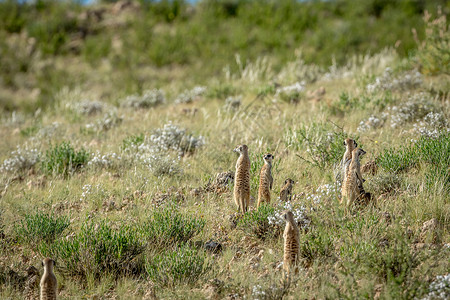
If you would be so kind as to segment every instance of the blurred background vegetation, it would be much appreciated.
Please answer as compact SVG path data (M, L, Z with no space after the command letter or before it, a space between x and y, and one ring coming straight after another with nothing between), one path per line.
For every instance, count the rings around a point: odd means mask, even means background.
M175 80L184 84L181 89L204 83L213 77L222 76L225 69L235 73L247 63L264 57L275 71L288 62L301 58L307 63L326 68L333 64L343 64L354 54L376 53L387 47L394 47L400 56L405 58L420 57L417 52L424 48L416 41L424 39L424 14L427 10L431 15L436 16L439 8L444 17L450 11L450 2L443 0L338 0L334 1L254 0L204 0L194 4L183 0L144 1L106 1L86 6L79 1L40 0L29 2L6 0L0 2L0 110L6 112L17 110L32 112L39 108L45 108L54 103L54 96L61 88L79 86L99 91L100 97L119 96L169 84ZM425 70L434 73L449 70L434 58L425 57L421 60L434 65ZM417 60L409 59L419 67L423 67Z

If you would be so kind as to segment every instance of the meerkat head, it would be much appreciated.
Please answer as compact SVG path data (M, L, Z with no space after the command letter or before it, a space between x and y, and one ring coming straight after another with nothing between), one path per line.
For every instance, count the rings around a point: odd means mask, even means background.
M294 180L293 180L289 178L287 179L286 179L284 183L285 185L288 184L293 185L295 183Z
M285 221L293 224L295 223L294 215L293 214L290 210L287 210L283 212L282 216Z
M348 147L349 149L353 149L357 148L358 145L356 141L350 138L348 138L344 140L344 146Z
M357 148L352 151L352 156L355 157L360 158L366 154L366 150L365 152L364 150L360 148Z
M45 271L46 270L52 271L54 266L56 266L56 262L52 259L48 258L45 258L42 262L42 266L43 266Z
M271 164L274 158L274 156L272 154L268 153L264 155L263 156L264 162L270 164Z
M233 151L241 154L245 153L249 150L248 149L247 145L243 144L244 145L238 145Z

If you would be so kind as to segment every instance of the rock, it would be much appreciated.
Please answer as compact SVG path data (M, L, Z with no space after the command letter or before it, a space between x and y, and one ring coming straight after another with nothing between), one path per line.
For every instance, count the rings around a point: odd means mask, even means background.
M424 242L438 243L439 239L439 229L440 225L437 219L433 218L423 223L423 224L420 235L420 240Z
M216 254L220 253L222 250L222 245L219 243L215 242L211 240L204 245L204 247L206 250Z

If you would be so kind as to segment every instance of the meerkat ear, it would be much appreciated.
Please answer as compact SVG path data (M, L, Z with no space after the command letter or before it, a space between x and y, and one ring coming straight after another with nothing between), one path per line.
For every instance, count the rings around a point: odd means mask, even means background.
M354 141L355 145L355 147L358 147L358 145L356 141Z

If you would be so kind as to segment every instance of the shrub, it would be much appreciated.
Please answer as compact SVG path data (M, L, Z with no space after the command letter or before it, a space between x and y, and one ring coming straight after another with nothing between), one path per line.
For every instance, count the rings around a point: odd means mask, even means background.
M70 142L63 142L60 144L55 146L49 150L47 150L45 155L42 160L41 165L43 171L48 174L61 174L65 176L70 175L79 170L85 165L86 165L89 159L89 153L82 147L78 152L71 146Z
M317 230L311 231L301 236L300 243L300 257L305 259L310 263L316 259L332 256L331 255L334 249L333 243L333 239L327 231L322 228L321 230Z
M147 90L142 93L142 95L131 95L127 97L121 101L121 106L126 107L130 107L136 109L145 109L157 106L166 102L164 91L157 89L152 90Z
M308 126L303 125L298 129L289 129L285 135L285 146L297 151L306 148L306 158L299 155L298 156L312 165L321 169L337 164L342 158L344 150L343 141L350 136L343 130L336 132L328 125L324 123L313 123ZM358 140L357 135L354 139Z
M106 113L105 113L103 117L99 119L94 123L85 124L87 129L92 129L97 132L102 132L107 131L119 125L123 121L123 117L116 115L118 114L114 111L110 111Z
M157 177L178 175L183 173L183 169L179 166L179 161L173 158L169 155L165 155L158 153L146 153L141 158L143 164L148 167L152 174Z
M383 90L392 90L404 91L420 87L423 81L422 76L419 72L415 70L404 73L397 76L393 77L392 73L392 69L388 67L385 70L382 76L376 78L374 83L370 84L366 86L367 91L372 92Z
M135 149L140 145L144 143L145 137L143 133L136 135L132 135L125 138L122 142L122 149L126 151L127 150L131 149Z
M180 213L174 204L167 204L169 205L159 207L153 211L149 220L143 226L143 231L145 238L152 242L152 244L156 246L165 245L172 245L189 241L194 236L202 231L206 223L203 219L201 219Z
M298 103L304 95L304 83L300 83L298 82L291 85L283 87L277 89L275 95L277 97L281 100L285 102L292 103Z
M14 174L19 175L27 171L32 169L38 163L40 159L40 152L36 149L29 149L28 147L22 148L18 146L16 150L11 152L10 158L4 160L4 161L0 167L0 171L5 172L13 173Z
M447 24L446 15L442 11L439 7L436 18L433 19L431 14L426 10L423 18L426 25L425 34L425 38L423 41L419 41L416 30L413 28L414 37L418 46L415 57L416 61L419 63L424 74L437 74L439 73L450 74L450 35L449 28Z
M52 214L37 211L35 214L26 214L22 220L15 226L15 232L19 240L30 244L34 247L38 246L42 242L49 244L59 237L70 224L68 217L63 216L59 217Z
M434 281L430 283L428 290L429 290L428 294L422 299L425 300L441 300L448 299L450 296L450 272L449 274L437 276L436 277Z
M98 279L102 275L107 274L118 276L126 274L139 274L143 269L143 262L140 255L142 254L145 248L145 243L141 240L136 228L123 224L114 227L106 221L97 222L89 221L82 225L80 232L71 239L60 239L49 245L42 245L39 249L42 255L52 257L58 261L67 271L71 275L76 275L84 277L91 276Z
M279 232L279 227L273 224L269 223L269 218L275 214L275 208L270 205L261 205L257 210L253 210L245 213L243 217L238 221L238 227L240 228L249 234L257 237L258 238L264 239L271 235L273 235Z
M169 122L169 123L164 125L163 128L156 129L150 137L150 141L153 145L157 151L164 152L169 150L173 150L178 151L180 156L182 156L187 153L192 153L199 148L204 145L204 138L201 136L196 137L191 134L187 133L186 129L179 128L179 127Z
M448 169L450 165L450 158L448 154L450 150L450 133L442 133L438 139L431 138L424 136L420 137L416 142L403 146L398 149L387 149L377 157L377 164L382 168L389 172L399 173L414 167L418 168L422 163L426 168L425 176L427 185L432 185L437 182L443 182L445 187L445 191L448 191L450 187L450 176L448 172Z
M175 100L175 104L187 103L191 103L198 98L203 95L206 91L206 87L201 86L197 86L190 90L186 90L182 93L177 96Z
M183 283L193 284L212 267L207 261L207 257L205 253L199 250L192 248L186 244L182 244L171 250L163 252L147 259L145 266L147 274L151 280L162 286L169 286L173 287L178 284Z

